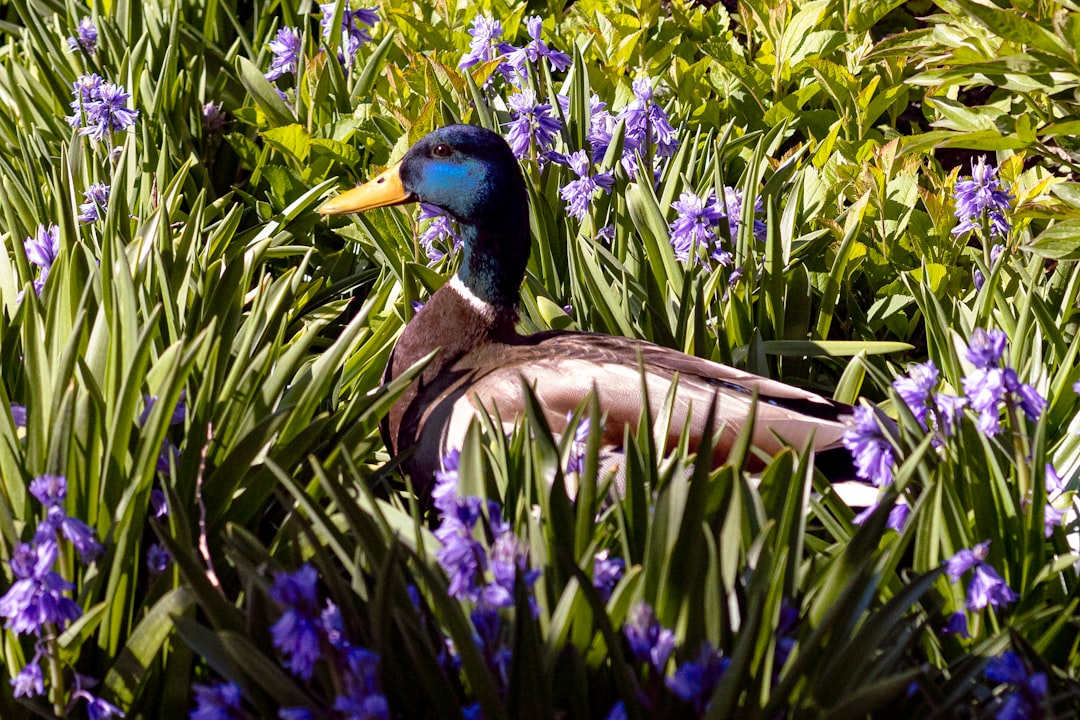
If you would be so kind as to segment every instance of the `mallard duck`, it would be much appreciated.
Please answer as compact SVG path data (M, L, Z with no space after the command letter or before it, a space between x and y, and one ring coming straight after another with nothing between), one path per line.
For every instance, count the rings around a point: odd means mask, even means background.
M396 402L385 421L384 432L391 454L413 449L402 465L419 486L428 485L446 453L461 443L469 423L481 406L508 422L520 419L526 409L523 382L532 387L553 432L565 431L568 416L590 392L596 392L603 421L604 443L614 453L624 439L624 425L637 426L642 406L642 371L652 412L660 410L672 384L677 381L670 444L686 424L692 447L700 442L710 407L715 407L715 427L722 428L713 461L722 463L748 416L755 392L759 401L753 433L753 445L773 455L787 444L800 448L812 438L816 453L839 449L851 407L798 388L644 341L588 332L550 331L523 336L516 331L520 290L531 248L526 187L518 161L500 135L478 126L456 125L435 130L416 143L399 162L372 180L326 202L319 210L323 215L347 213L418 201L438 206L458 221L463 242L460 270L436 292L404 329L389 360L384 380L391 380L434 351L439 350L420 376Z

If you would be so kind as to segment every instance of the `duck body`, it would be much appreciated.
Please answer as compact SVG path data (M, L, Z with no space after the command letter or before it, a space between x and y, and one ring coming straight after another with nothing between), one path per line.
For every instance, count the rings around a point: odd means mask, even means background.
M519 291L529 254L527 195L520 169L508 146L496 133L474 126L450 126L429 134L410 149L401 162L373 180L328 202L321 210L326 215L419 200L442 207L458 221L464 241L461 270L437 291L405 328L391 356L383 379L390 381L433 352L437 352L416 381L400 397L385 420L384 432L391 454L410 452L402 464L420 488L429 484L447 451L461 446L468 425L482 407L510 427L526 413L526 386L532 389L553 432L562 433L568 416L593 391L601 410L605 449L617 453L627 425L637 427L646 395L654 422L674 383L676 388L667 444L674 446L685 426L694 449L703 438L710 406L714 408L714 429L721 429L713 460L723 463L750 412L755 392L759 396L752 444L771 455L790 444L800 448L813 437L815 453L839 449L851 407L788 385L644 341L586 332L551 331L522 336L516 330Z

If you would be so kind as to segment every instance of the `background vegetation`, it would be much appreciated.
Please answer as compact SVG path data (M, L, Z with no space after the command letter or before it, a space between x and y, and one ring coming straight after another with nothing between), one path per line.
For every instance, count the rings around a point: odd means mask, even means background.
M0 716L151 717L186 706L195 718L300 717L1075 717L1080 633L1072 495L1080 467L1076 383L1080 240L1080 7L1070 0L899 0L758 2L382 3L374 23L355 6L252 0L101 1L2 0L0 13L0 554L3 558ZM521 329L574 328L640 337L852 401L862 396L899 421L895 434L866 413L850 441L882 488L879 507L859 523L799 447L778 456L758 478L742 471L747 448L714 473L696 467L685 449L663 458L648 431L628 437L627 494L614 500L596 471L597 433L554 441L535 413L510 438L475 427L435 509L420 504L387 455L376 428L403 385L382 386L379 378L398 331L455 267L454 252L431 261L411 207L327 223L314 212L324 198L379 171L430 129L455 121L518 130L526 90L549 109L555 129L524 148L534 242L522 303ZM710 248L673 248L692 200L735 196L747 201L702 224ZM582 174L542 150L587 151L587 173L613 175L573 214L560 190ZM497 49L463 69L479 16L501 22L502 41L525 51L515 72ZM953 425L942 396L968 400ZM561 478L573 473L579 490L569 499ZM464 543L473 574L450 551Z

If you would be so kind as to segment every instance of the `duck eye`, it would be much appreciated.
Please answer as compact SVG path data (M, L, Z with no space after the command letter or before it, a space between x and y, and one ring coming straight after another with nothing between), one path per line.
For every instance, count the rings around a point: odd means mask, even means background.
M434 146L432 150L433 155L440 158L446 158L450 156L452 152L451 148L448 144L440 143Z

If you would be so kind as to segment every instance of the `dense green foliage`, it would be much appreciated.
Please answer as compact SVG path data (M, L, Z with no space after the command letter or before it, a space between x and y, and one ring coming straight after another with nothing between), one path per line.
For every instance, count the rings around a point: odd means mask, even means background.
M0 649L0 717L86 715L82 687L138 718L193 705L192 685L231 681L241 687L245 717L275 717L279 707L311 707L315 717L350 717L332 709L342 679L328 659L306 680L290 672L270 630L286 609L271 597L275 575L309 563L320 571L319 596L338 605L350 642L380 655L380 685L394 717L452 717L478 702L484 717L604 717L622 699L628 717L997 716L1019 701L1019 717L1074 716L1080 707L1080 635L1075 514L1044 536L1048 463L1068 484L1048 499L1066 511L1080 473L1077 306L1080 289L1080 6L1071 0L803 1L496 3L385 3L351 66L336 60L342 38L321 36L318 4L220 0L71 2L3 0L0 5L0 551L4 592L18 581L10 560L47 517L28 484L46 473L67 478L66 513L93 528L105 551L88 564L64 541L56 564L82 614L39 637L7 628ZM433 127L461 121L505 130L512 117L497 60L459 69L476 12L501 20L505 42L527 44L526 16L541 15L545 43L572 56L568 71L532 62L525 81L562 121L556 151L587 149L593 93L615 114L634 102L633 80L649 78L679 140L670 157L647 144L636 159L659 168L655 184L640 182L619 162L624 123L596 169L615 173L612 193L598 192L583 220L569 216L559 190L577 175L558 163L525 157L534 244L522 300L522 331L569 327L639 337L852 401L864 396L897 420L895 478L862 526L799 447L777 456L759 477L743 472L748 447L711 473L682 449L665 458L648 430L627 439L627 493L615 499L595 470L599 433L589 435L575 498L563 489L574 437L556 443L536 412L511 437L478 425L461 451L460 492L497 501L540 577L514 584L511 606L499 610L502 665L476 643L472 603L453 598L438 559L437 512L419 502L384 450L377 426L408 378L383 387L380 375L400 328L455 268L454 253L428 264L410 205L327 222L314 211L333 192L374 175ZM951 436L927 432L889 385L913 362L934 361L944 391L959 396L973 367L964 351L977 327L1007 334L1006 364L1048 402L1036 422L1007 402L999 435L985 433L971 408ZM754 202L745 202L735 231L718 230L734 262L678 260L669 240L681 193L722 194L725 185L761 201L762 239L753 235ZM988 540L986 560L1017 599L966 613L970 638L941 632L968 596L941 568L953 554ZM97 139L72 126L73 82L91 72L126 89L135 123ZM958 235L955 190L983 155L1010 194L1007 234L995 236L990 222ZM657 667L635 659L622 628L642 600L674 634L675 652ZM704 707L683 701L669 683L707 640L727 662ZM296 72L268 82L272 41L281 27L299 27L303 53ZM987 662L1010 649L1048 690L987 678ZM627 571L607 601L590 584L599 550L624 560ZM9 680L41 657L45 694L15 699ZM59 245L46 277L25 241L55 223ZM100 219L84 223L84 192L98 182L112 187ZM84 16L97 28L96 49L68 49ZM147 550L160 542L172 558L163 573L147 570ZM898 498L912 513L899 532L885 525ZM220 103L226 123L207 122L206 104ZM167 515L153 512L155 489L165 494ZM348 5L330 7L336 27Z

